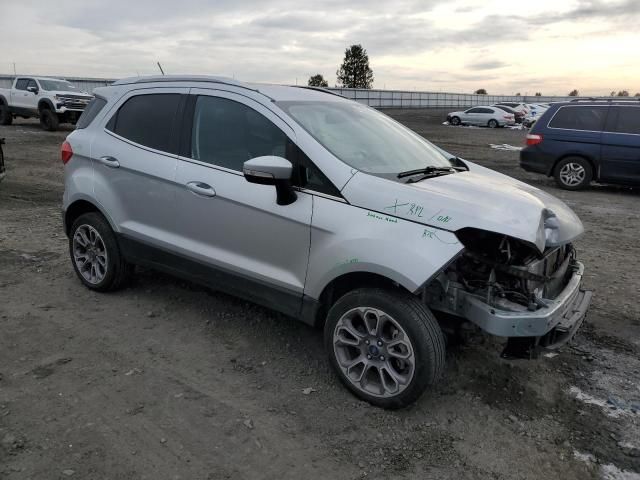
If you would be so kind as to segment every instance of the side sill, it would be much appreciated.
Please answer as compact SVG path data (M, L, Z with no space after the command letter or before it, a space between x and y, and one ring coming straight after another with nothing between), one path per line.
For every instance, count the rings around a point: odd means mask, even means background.
M235 273L196 261L166 250L144 243L125 235L117 234L118 243L126 260L131 263L144 266L170 274L229 294L274 310L296 319L306 321L302 316L302 305L303 295L295 292L275 287L259 281L239 275Z

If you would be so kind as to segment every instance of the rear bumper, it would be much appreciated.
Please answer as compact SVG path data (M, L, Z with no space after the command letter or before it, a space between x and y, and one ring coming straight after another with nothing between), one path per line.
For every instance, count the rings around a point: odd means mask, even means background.
M515 312L500 310L485 303L477 297L466 294L462 300L462 306L463 316L490 334L506 337L545 337L546 341L542 342L542 346L549 348L557 348L571 339L584 320L592 298L592 292L582 289L581 285L584 268L582 263L576 261L572 276L563 291L554 300L545 300L547 306L534 311Z
M555 159L540 151L535 147L525 147L520 153L520 165L525 171L549 175L553 167L554 160Z

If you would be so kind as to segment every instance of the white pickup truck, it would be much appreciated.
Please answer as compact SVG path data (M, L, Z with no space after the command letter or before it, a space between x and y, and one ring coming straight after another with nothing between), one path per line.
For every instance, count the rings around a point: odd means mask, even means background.
M70 123L75 124L87 105L94 96L80 90L68 81L60 79L41 77L18 76L14 80L12 87L8 89L0 89L0 125L10 125L15 117L27 118L32 117L39 118L41 126L47 131L56 131L60 123Z

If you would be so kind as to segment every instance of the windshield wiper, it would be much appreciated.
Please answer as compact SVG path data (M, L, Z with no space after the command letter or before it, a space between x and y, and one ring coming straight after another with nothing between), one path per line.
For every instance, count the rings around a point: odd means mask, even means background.
M422 169L410 170L398 173L396 178L402 178L417 175L425 175L424 179L430 176L435 176L454 173L457 171L452 167L444 167L428 166ZM410 183L413 181L411 179L406 183Z

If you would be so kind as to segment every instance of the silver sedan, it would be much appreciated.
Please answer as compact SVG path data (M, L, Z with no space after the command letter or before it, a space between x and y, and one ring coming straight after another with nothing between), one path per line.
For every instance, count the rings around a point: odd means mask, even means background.
M515 125L515 116L496 107L488 106L477 106L464 111L448 113L447 120L451 125L466 125L487 126L491 128L502 127L506 125Z

